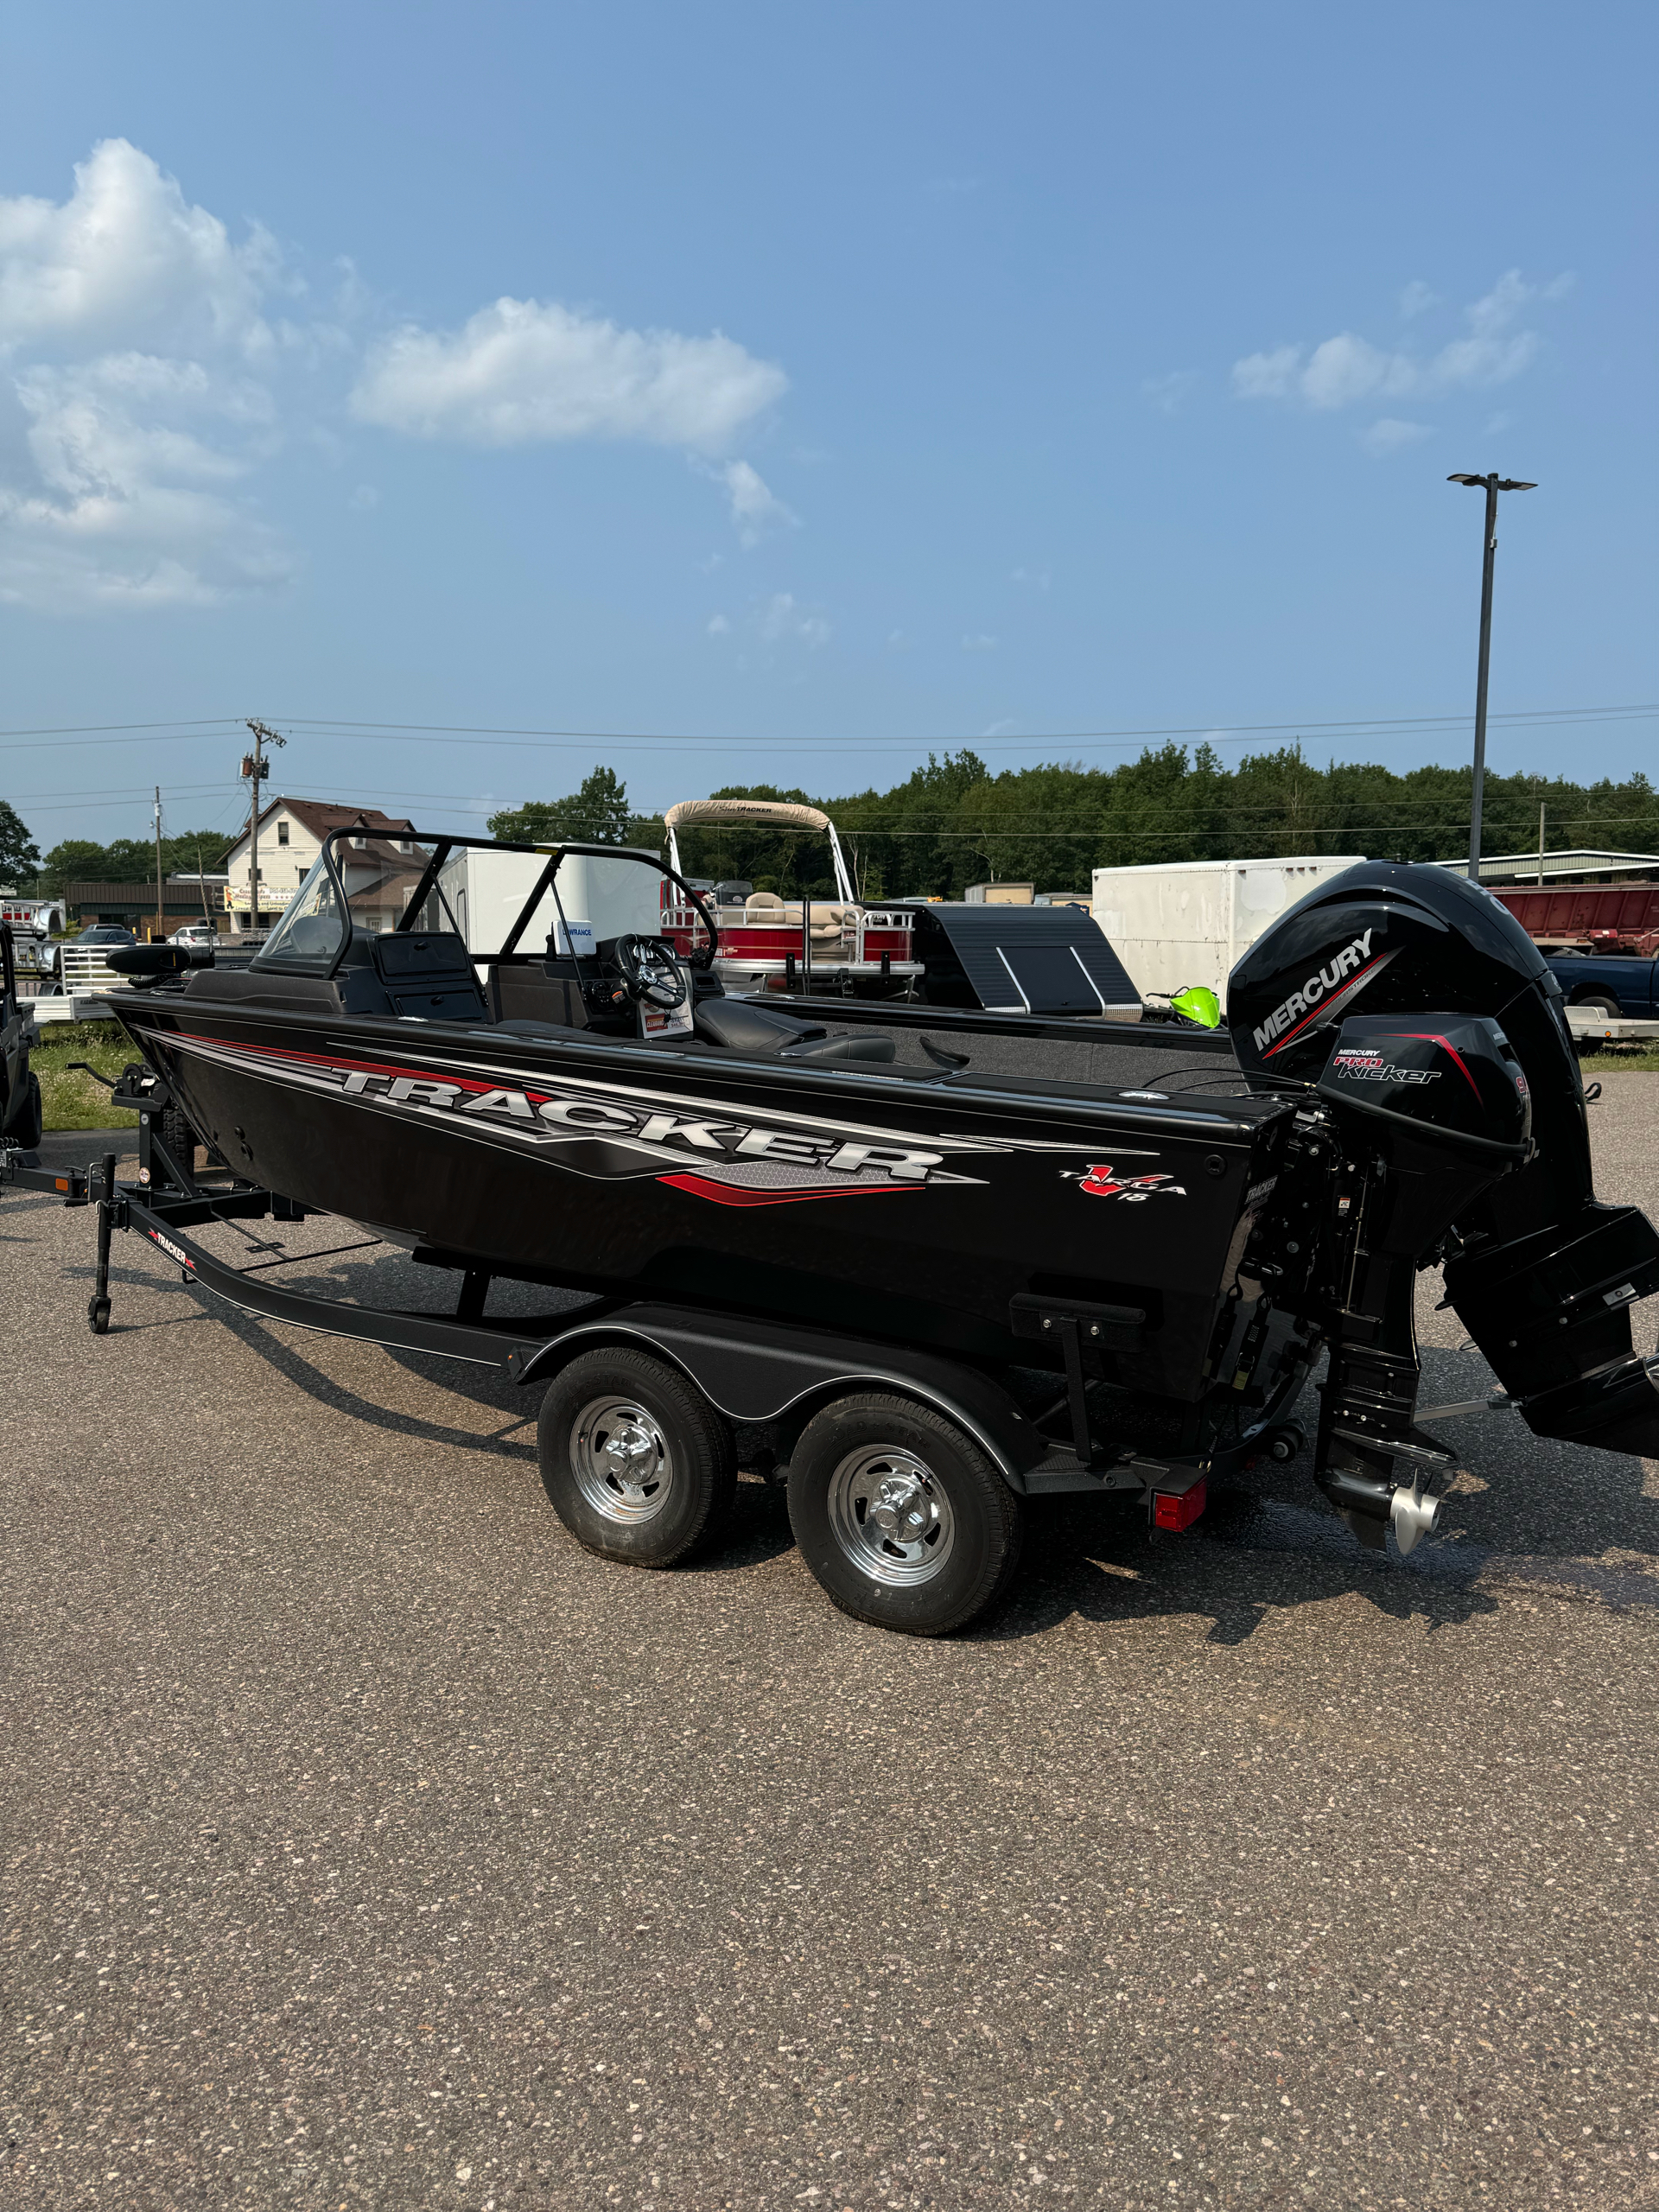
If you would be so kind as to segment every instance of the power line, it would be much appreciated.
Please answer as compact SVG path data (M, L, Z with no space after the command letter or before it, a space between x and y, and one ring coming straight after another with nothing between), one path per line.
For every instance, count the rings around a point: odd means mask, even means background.
M1215 723L1046 733L893 734L874 740L806 739L732 734L534 729L518 727L411 725L316 718L284 718L288 728L321 736L348 734L362 741L423 743L460 740L503 748L564 748L596 744L623 750L678 750L690 745L715 749L809 744L833 745L838 752L889 753L906 748L1027 749L1052 745L1109 749L1154 741L1198 738L1214 745L1235 745L1263 736L1353 741L1398 734L1463 731L1471 717L1460 714L1242 724ZM0 732L0 750L40 749L65 741L73 746L199 741L205 732L239 727L236 717L208 721L97 726ZM1489 716L1490 726L1520 730L1580 723L1598 725L1659 717L1659 702L1516 710Z

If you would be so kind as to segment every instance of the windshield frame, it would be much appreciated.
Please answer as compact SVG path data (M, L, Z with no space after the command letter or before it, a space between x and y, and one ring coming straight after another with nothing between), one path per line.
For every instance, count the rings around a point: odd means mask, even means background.
M556 874L565 857L574 855L629 861L651 868L675 885L696 909L709 935L708 958L711 963L720 943L719 927L703 897L677 871L653 855L620 846L581 842L531 843L448 833L430 836L410 830L405 841L429 852L428 861L390 935L416 932L418 916L435 890L455 934L464 937L440 885L441 874L453 852L467 849L539 855L546 861L498 952L468 957L490 961L504 960L513 955L539 903L551 889L556 903ZM262 947L249 965L268 973L294 973L332 978L345 958L352 942L351 908L336 852L337 846L364 832L346 827L326 833L317 858L295 896L296 903L318 867L326 869L347 927L339 947L330 957L267 957Z

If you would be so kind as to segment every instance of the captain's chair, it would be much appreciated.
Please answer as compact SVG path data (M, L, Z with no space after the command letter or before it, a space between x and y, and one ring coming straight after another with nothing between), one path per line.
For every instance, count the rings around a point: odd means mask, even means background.
M890 1035L875 1033L832 1037L822 1026L811 1024L792 1014L741 998L708 995L694 1002L693 1033L705 1041L744 1054L766 1053L788 1058L833 1063L886 1064L895 1059L895 1041Z

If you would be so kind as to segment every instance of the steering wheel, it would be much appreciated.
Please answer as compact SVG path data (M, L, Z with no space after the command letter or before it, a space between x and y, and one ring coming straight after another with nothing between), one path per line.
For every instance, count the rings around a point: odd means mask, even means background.
M671 946L663 938L626 934L614 941L613 960L632 999L661 1011L672 1013L684 1005L689 986Z

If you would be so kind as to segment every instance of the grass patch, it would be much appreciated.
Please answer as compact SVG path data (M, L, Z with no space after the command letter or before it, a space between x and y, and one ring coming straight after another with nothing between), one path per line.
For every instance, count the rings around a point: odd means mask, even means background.
M68 1068L68 1061L85 1061L113 1081L137 1055L130 1040L113 1020L50 1025L41 1029L41 1044L31 1052L30 1064L41 1080L46 1131L137 1128L137 1115L111 1106L106 1090L85 1073Z
M1659 1045L1635 1050L1611 1050L1605 1047L1593 1052L1580 1052L1580 1069L1586 1082L1609 1075L1629 1071L1659 1072Z

